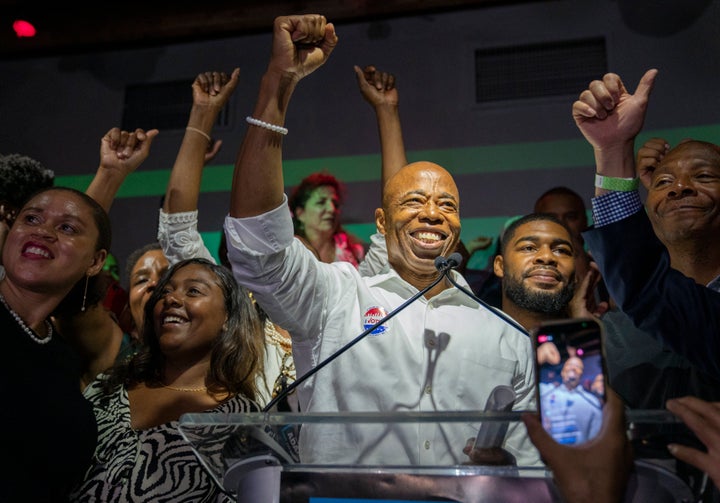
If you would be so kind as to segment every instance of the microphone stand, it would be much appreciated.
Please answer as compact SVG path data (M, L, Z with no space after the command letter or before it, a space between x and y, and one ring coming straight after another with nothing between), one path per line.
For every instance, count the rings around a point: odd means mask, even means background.
M529 332L519 324L510 318L501 311L496 309L453 280L450 275L446 275L451 284L469 297L474 300L507 323L509 324L525 335L529 336Z
M426 287L419 291L406 301L353 339L334 353L297 379L270 401L262 410L262 412L267 412L281 400L287 396L295 389L309 378L334 360L380 326L392 318L439 283L444 278L449 277L448 273L453 267L447 266L439 269L441 273L439 277Z
M447 258L440 256L435 259L435 266L440 272L445 274L450 283L466 295L484 307L507 323L515 328L524 334L529 336L529 332L519 324L506 315L501 310L497 310L456 282L447 272L451 269L458 267L462 262L463 258L460 253L454 252Z

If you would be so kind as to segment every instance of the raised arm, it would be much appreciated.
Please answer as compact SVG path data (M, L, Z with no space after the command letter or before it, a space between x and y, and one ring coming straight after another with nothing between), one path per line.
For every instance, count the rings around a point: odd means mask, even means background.
M186 130L170 175L163 205L163 212L170 214L197 210L202 173L209 147L214 149L220 145L212 141L212 131L219 115L236 89L239 79L240 68L235 68L230 76L224 72L212 71L200 73L192 83L193 102L187 124Z
M641 79L634 94L629 93L619 75L612 73L606 74L603 79L591 82L588 88L580 94L579 99L573 103L572 114L577 126L594 149L597 173L606 177L623 178L636 178L635 165L634 142L643 125L649 98L658 70L652 69L647 71ZM608 191L598 187L595 195L602 195Z
M132 132L122 130L118 127L114 127L105 134L101 140L100 155L100 163L95 176L86 190L86 193L98 202L108 212L120 187L128 175L136 170L148 156L153 139L160 133L157 129L145 131L139 128Z
M716 357L720 344L720 294L682 273L673 263L679 257L672 257L664 243L660 241L648 216L648 211L644 211L638 192L632 186L613 179L617 189L613 192L598 187L593 203L594 226L583 234L589 249L598 265L611 297L636 326L666 344L676 352L684 356L703 371L714 376L720 376L720 363ZM648 102L657 72L649 69L641 79L634 95L629 93L615 74L606 75L602 82L595 81L573 106L573 115L578 126L595 150L597 170L600 175L618 178L636 178L632 142L642 127ZM683 186L683 192L695 192Z
M363 97L372 107L376 117L381 146L382 161L381 166L381 186L383 190L388 180L403 167L407 164L406 154L403 139L399 114L399 97L393 74L378 71L375 66L367 66L363 69L356 65L354 67L360 92ZM362 276L370 276L382 272L388 265L387 249L384 236L376 232L371 238L371 244L358 268ZM383 192L381 190L379 205L382 205Z
M282 171L282 132L286 132L283 127L290 98L298 82L326 62L338 41L333 24L327 22L323 15L278 16L274 22L271 57L266 72L262 78L257 99L251 119L256 123L249 125L238 155L233 178L230 211L231 217L247 217L261 214L281 206L284 196L284 185Z
M210 71L200 73L192 83L193 102L185 131L168 183L162 209L159 216L157 238L168 261L172 264L188 258L205 258L214 262L214 257L207 248L198 229L198 205L203 167L215 156L221 145L221 140L213 141L211 135L218 116L229 100L238 85L239 69L235 68L229 76L226 72Z
M358 66L354 67L360 91L364 99L372 106L376 116L381 145L382 161L382 172L381 181L383 188L388 179L408 163L405 150L399 114L399 95L395 83L395 75L385 72L381 72L371 65L362 69Z

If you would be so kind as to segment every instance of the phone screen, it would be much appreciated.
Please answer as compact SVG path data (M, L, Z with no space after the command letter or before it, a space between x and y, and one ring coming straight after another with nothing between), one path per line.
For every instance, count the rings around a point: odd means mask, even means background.
M533 331L533 343L535 350L537 366L537 401L543 426L548 433L558 442L564 444L579 444L592 439L597 435L601 427L606 383L602 327L600 323L592 319L573 319L543 323Z

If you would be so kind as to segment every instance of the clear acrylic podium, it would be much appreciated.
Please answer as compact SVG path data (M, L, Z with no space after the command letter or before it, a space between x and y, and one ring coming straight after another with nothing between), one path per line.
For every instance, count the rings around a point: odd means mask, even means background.
M459 412L330 413L275 413L222 414L204 413L185 414L180 418L179 427L184 438L192 445L197 457L219 486L234 496L238 503L325 503L389 501L478 503L497 502L527 502L548 503L561 501L550 472L544 467L501 467L460 464L445 466L328 463L318 464L304 461L298 452L298 432L303 428L335 427L339 424L370 425L388 425L429 423L447 428L479 423L520 421L520 412L463 411ZM637 460L625 501L634 503L690 501L693 493L678 477L654 464ZM666 411L646 411L642 414L630 415L627 420L653 423L672 421Z

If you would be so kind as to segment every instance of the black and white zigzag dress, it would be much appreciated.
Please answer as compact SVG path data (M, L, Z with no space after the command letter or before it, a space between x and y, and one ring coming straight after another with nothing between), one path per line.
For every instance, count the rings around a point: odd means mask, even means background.
M120 387L111 395L104 395L100 386L100 380L95 380L85 391L85 395L93 404L98 426L98 443L92 465L88 471L82 484L74 491L71 499L75 502L113 502L134 503L139 502L167 503L235 502L232 496L223 492L201 465L190 446L180 434L177 420L149 429L135 430L131 427L128 395L125 387ZM237 396L206 412L229 413L258 412L260 407L256 403L242 396Z

